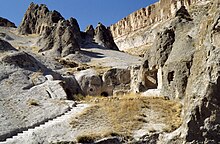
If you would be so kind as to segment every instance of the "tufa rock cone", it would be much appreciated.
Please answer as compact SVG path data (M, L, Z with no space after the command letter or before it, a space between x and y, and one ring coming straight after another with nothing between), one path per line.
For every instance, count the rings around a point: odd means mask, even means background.
M95 42L96 42L100 45L107 48L115 50L119 50L113 39L112 35L109 29L105 27L102 23L99 23L95 30Z

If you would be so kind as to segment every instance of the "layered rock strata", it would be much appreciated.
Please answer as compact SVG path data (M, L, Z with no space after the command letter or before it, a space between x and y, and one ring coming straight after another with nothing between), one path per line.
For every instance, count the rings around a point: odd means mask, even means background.
M204 3L207 1L199 0L160 0L160 1L145 8L143 8L131 14L114 24L110 26L110 29L113 37L116 43L120 50L124 50L134 48L143 48L143 47L147 48L153 44L153 38L151 37L155 37L158 31L156 27L159 25L164 23L171 18L175 16L177 10L178 10L182 7L180 6L185 6L187 10L188 9L193 5L197 3Z
M196 3L201 1L203 0L160 0L160 1L145 8L143 8L131 14L114 24L110 26L110 29L114 38L116 39L122 36L138 30L139 29L150 26L154 25L155 23L164 21L174 16L175 16L176 11L183 5L186 6L187 9L192 5Z

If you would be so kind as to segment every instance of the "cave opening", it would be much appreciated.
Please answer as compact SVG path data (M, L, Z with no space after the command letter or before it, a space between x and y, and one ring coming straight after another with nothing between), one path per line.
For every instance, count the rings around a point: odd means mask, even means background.
M168 73L167 79L169 84L174 80L174 71L172 71Z
M160 68L156 69L158 68L154 68L151 70L149 70L145 72L144 77L144 84L147 89L161 89L162 87L162 69Z
M158 81L157 78L158 80L157 76L158 70L157 69L153 69L153 70L146 71L144 77L144 81L146 88L151 89L157 89L158 83Z
M106 97L110 95L108 93L104 91L104 92L101 93L101 97L102 96Z

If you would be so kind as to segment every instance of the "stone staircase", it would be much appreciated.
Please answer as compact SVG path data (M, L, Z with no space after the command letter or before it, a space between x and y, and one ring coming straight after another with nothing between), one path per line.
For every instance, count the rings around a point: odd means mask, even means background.
M62 115L58 116L57 117L44 122L44 123L41 124L35 127L31 128L26 128L28 129L21 132L16 133L15 135L11 137L6 139L4 142L0 142L0 144L16 144L16 140L17 141L20 139L22 139L30 135L31 135L35 134L33 133L39 130L42 130L48 127L61 123L66 120L70 118L75 115L80 114L83 110L89 106L88 104L77 104L76 107L73 107L72 105L71 109Z

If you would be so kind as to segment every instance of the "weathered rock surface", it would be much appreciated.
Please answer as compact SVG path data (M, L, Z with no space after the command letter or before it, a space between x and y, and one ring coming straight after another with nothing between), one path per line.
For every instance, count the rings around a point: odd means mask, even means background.
M158 28L161 24L163 25L170 21L170 19L174 17L175 16L177 11L182 7L180 6L185 6L187 10L188 9L193 5L197 3L206 3L205 1L197 0L160 0L160 1L145 8L143 8L131 14L114 24L110 26L110 29L115 42L119 49L121 50L134 49L132 48L139 49L147 49L152 45L157 34L160 30L160 28ZM179 11L183 12L182 10Z
M114 94L122 94L127 93L131 90L130 85L130 77L131 77L129 69L124 69L112 68L104 73L103 75L99 75L94 69L90 69L81 71L76 74L76 79L81 89L80 91L81 91L83 95L98 96L102 95L103 96L111 96Z
M95 34L95 31L92 25L91 25L87 26L87 27L85 31L86 34L93 38Z
M16 25L12 22L2 17L0 17L0 26L5 27L9 27L16 28Z
M102 89L102 80L95 70L89 69L90 70L85 70L80 72L76 75L76 79L78 82L82 92L83 92L83 95L87 95L94 96L101 95Z
M165 29L163 32L159 32L156 37L155 40L154 45L153 43L153 48L150 49L145 55L145 59L149 60L145 62L145 68L151 68L156 66L157 65L164 66L164 65L168 58L173 46L173 44L175 40L175 33L173 29Z
M118 48L114 41L111 33L109 29L104 26L103 24L99 23L95 30L95 37L94 35L95 42L104 47L114 50L118 50Z
M64 57L70 54L74 53L80 49L81 38L80 29L76 19L72 18L68 19L70 20L65 20L59 12L55 11L49 11L46 5L39 5L32 3L31 3L27 11L26 12L21 24L18 30L20 34L38 34L41 36L37 43L38 46L42 48L39 52L42 52L50 50L49 53L57 57Z
M114 68L109 70L103 74L103 83L104 87L108 88L112 88L112 90L113 94L123 94L129 92L130 88L130 83L131 79L130 70L128 69L120 69ZM112 95L112 93L109 93L109 91L106 91L110 94L108 95Z
M96 144L121 144L122 143L120 139L117 137L111 137L107 138L104 138L93 143Z
M46 27L50 27L54 26L54 24L61 20L65 20L64 19L59 12L55 11L49 11L49 9L45 6L47 5L40 5L32 3L31 3L25 14L20 26L19 25L19 29L18 29L20 34L42 34Z
M84 34L90 37L89 46L93 41L93 37L98 44L110 49L91 48L90 51L84 48L82 53L74 55L75 51L79 50L82 32L81 34L76 19L65 20L58 12L51 12L43 5L39 5L31 4L19 29L20 34L39 34L41 38L38 42L42 56L37 55L41 58L41 62L32 55L25 52L21 52L12 47L14 39L11 46L8 42L0 39L0 86L0 110L1 114L0 119L1 124L0 131L0 140L3 140L19 132L62 114L69 109L69 105L59 100L68 99L74 99L75 94L92 95L101 95L106 96L114 94L121 94L132 91L139 92L145 91L156 95L153 96L164 96L168 99L172 99L182 103L182 125L177 129L170 133L165 130L157 131L152 135L146 135L140 138L136 143L218 143L220 140L220 102L219 93L220 81L219 74L220 44L219 40L220 36L220 5L219 0L208 1L198 0L182 0L172 1L162 0L157 3L132 14L111 27L111 31L100 23L95 31L90 25ZM52 55L60 57L64 57L68 55L67 60L73 57L90 58L82 62L89 62L99 58L103 61L111 61L106 65L115 64L111 67L118 67L109 69L102 75L91 69L74 73L71 68L68 76L61 76L67 70L58 67L55 72L43 64L42 61L49 60L42 55L47 52ZM113 40L112 35L119 45L119 47L131 48L143 46L147 47L143 62L141 66L135 66L127 70L127 63L119 66L117 62L107 59L108 55L119 54L119 50L107 54L101 51L107 52L111 49L117 49ZM37 137L33 132L30 137L20 140L26 142L34 137L33 142L39 141L43 143L44 139L59 137L60 138L70 140L70 133L72 138L77 132L71 131L69 124L65 120L65 123L50 127L46 130L38 131ZM118 143L118 139L112 138L104 138L96 143ZM125 54L117 58L120 62L123 58L130 59ZM66 128L69 133L64 134L58 130ZM87 120L86 118L83 126L87 128ZM96 61L96 65L101 65L100 61ZM30 45L26 44L24 49ZM53 132L55 127L57 131ZM94 127L90 125L92 130ZM47 135L49 133L53 136Z
M174 99L183 103L183 123L181 127L172 133L159 136L157 142L168 143L216 143L220 141L219 136L219 120L218 116L220 113L218 92L219 82L219 61L218 63L219 55L219 42L215 41L219 34L218 28L220 15L219 6L219 1L210 2L199 2L194 4L187 10L182 6L176 13L174 18L171 19L169 23L160 24L160 32L156 35L154 44L146 51L145 58L142 65L139 76L142 83L146 88L146 89L151 88L148 81L153 77L155 80L162 79L161 95L168 96L170 99ZM161 70L161 75L153 76L153 71L157 71Z
M157 23L159 23L168 19L174 16L175 16L177 10L179 10L182 5L186 6L188 8L192 5L198 2L200 2L200 0L180 0L172 1L164 0L160 0L160 1L145 8L143 8L131 14L119 21L115 24L111 25L111 27L110 27L113 37L116 39L124 35L126 35L130 33L145 27L152 26Z
M74 26L75 19L71 18L70 20L59 21L56 27L50 28L52 27L47 27L41 38L39 39L38 44L40 47L44 47L38 52L43 52L49 50L51 50L53 55L59 57L64 57L70 54L74 54L75 52L80 50L79 42L78 44L77 38L79 38L75 33L75 24ZM76 30L79 32L79 29Z
M6 41L5 41L1 39L0 40L0 52L2 53L8 51L15 51L17 50L13 47L12 46L11 44Z
M61 103L61 99L64 100L69 99L68 94L66 90L73 86L67 84L73 84L66 79L68 78L62 78L61 75L49 69L39 61L29 54L25 52L20 52L7 42L3 40L0 40L0 70L1 68L0 75L0 96L0 121L1 125L0 130L0 140L2 141L9 137L10 137L29 128L32 128L48 120L64 113L69 109L69 105L65 102ZM63 82L67 80L67 83Z

